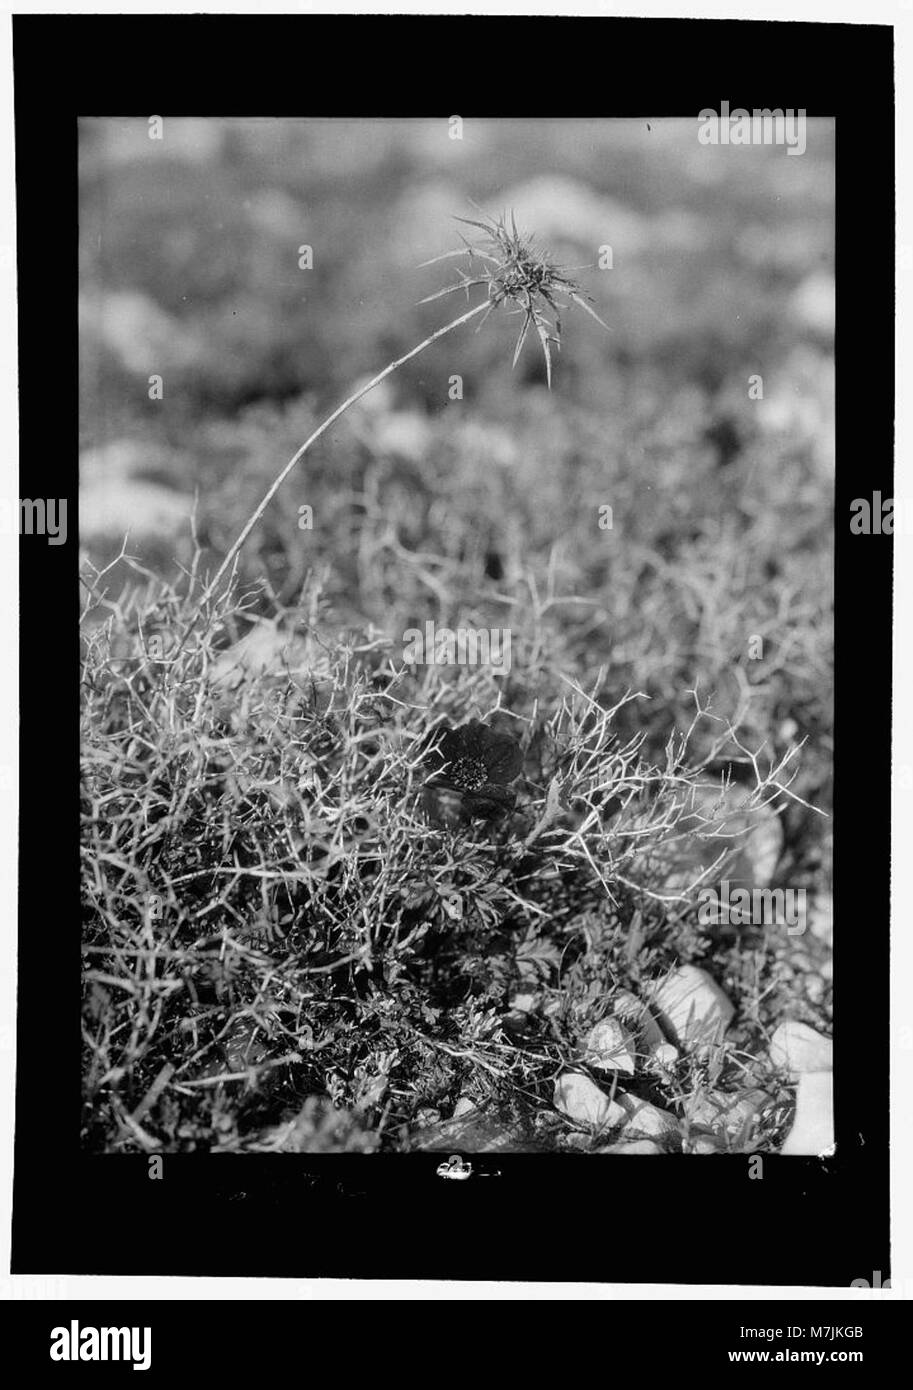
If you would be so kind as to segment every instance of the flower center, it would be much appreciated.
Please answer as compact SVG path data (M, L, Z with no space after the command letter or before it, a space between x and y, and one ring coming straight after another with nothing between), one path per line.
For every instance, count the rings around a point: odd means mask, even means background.
M449 770L448 776L453 785L462 791L467 792L475 791L481 788L487 780L487 771L485 765L478 759L470 757L462 757L456 759Z

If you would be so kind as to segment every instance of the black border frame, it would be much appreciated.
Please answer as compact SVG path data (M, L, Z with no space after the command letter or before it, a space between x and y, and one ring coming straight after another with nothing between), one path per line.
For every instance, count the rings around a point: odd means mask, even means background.
M18 1273L333 1276L842 1286L889 1270L888 1161L888 974L892 540L850 537L851 499L893 491L894 144L892 27L700 20L198 15L122 17L18 16L13 18L18 213L21 493L69 498L69 544L55 548L28 536L21 541L21 755L19 972L12 1272ZM77 639L76 116L132 113L382 115L588 116L696 114L725 100L734 106L799 108L837 120L837 338L835 936L836 1153L828 1159L765 1157L765 1179L749 1181L745 1158L620 1158L610 1167L573 1155L476 1156L474 1165L494 1180L447 1183L434 1175L439 1155L278 1158L165 1156L165 1181L147 1181L147 1157L91 1156L79 1150L78 835Z

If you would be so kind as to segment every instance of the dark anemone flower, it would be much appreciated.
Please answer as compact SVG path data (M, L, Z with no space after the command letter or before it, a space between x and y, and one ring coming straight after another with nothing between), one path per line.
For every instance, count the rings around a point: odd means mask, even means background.
M508 735L496 732L475 718L467 724L455 729L447 727L425 760L430 772L424 788L423 801L429 817L436 823L451 826L477 819L496 819L514 808L515 797L507 786L520 774L523 753L516 741Z
M549 389L552 377L552 348L560 349L561 335L560 311L573 303L608 331L608 327L587 301L580 287L568 272L581 267L562 267L532 238L519 231L512 213L496 217L485 217L485 221L463 218L455 219L485 234L473 243L461 235L464 248L445 253L423 263L426 267L447 259L468 257L469 273L457 267L458 281L428 296L420 302L427 303L462 290L468 299L473 286L485 286L489 298L479 328L496 308L505 306L508 312L521 316L522 321L514 351L513 367L517 362L531 327L535 329L543 352Z

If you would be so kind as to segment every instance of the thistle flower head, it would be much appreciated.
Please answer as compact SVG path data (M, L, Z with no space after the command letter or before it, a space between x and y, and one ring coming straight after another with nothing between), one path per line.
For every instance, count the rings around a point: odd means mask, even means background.
M471 288L486 286L489 304L479 324L479 329L495 308L508 305L508 311L523 316L513 358L515 367L531 326L535 329L544 355L549 389L551 385L551 348L560 349L561 324L559 311L575 303L608 331L608 327L590 306L577 283L570 276L568 267L561 266L532 238L518 231L513 212L481 221L459 217L455 219L482 232L483 236L472 242L460 234L463 247L422 263L426 266L459 257L468 257L469 273L458 267L459 281L419 301L424 304L462 290L468 299Z
M452 826L475 819L491 820L502 816L512 809L515 799L507 787L520 773L523 760L519 744L508 735L497 732L477 719L457 728L446 726L425 759L430 774L425 784L423 800L427 814L434 823Z

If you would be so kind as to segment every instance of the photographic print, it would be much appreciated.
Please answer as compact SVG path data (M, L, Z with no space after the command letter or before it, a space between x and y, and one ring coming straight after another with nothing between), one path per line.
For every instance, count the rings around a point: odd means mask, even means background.
M834 122L794 109L743 110L727 102L687 119L82 118L79 123L81 728L84 1011L83 1146L94 1154L441 1154L442 1174L459 1179L477 1154L704 1155L824 1154L833 1144L831 886L834 435Z
M833 24L302 15L22 19L15 24L21 698L13 1269L174 1278L591 1281L598 1286L883 1286L892 1274L888 1219L890 680L894 511L891 29ZM339 84L332 64L300 86L303 42L309 54L388 53L361 81ZM546 87L526 80L547 52L574 58Z

